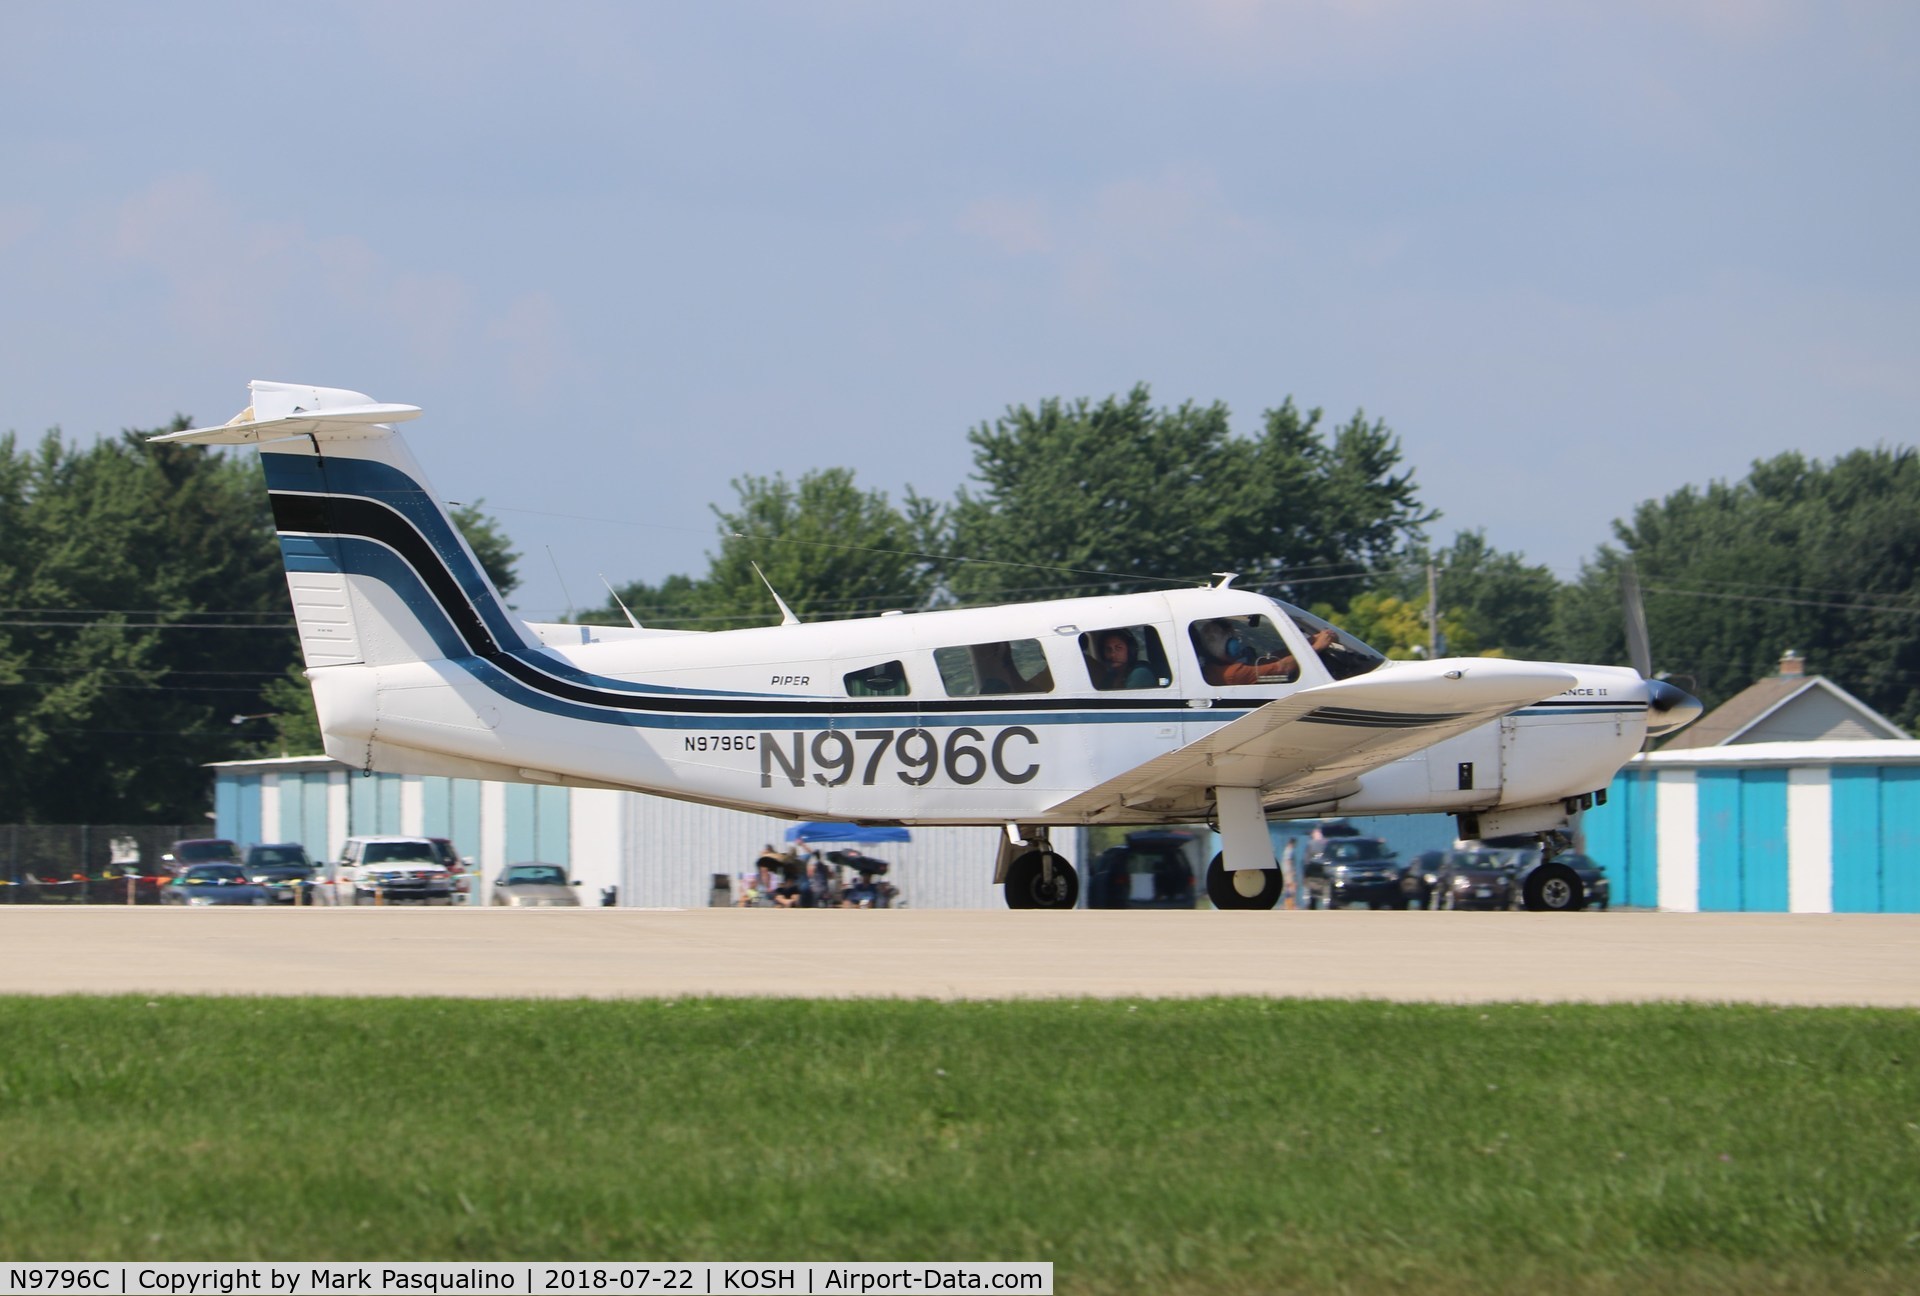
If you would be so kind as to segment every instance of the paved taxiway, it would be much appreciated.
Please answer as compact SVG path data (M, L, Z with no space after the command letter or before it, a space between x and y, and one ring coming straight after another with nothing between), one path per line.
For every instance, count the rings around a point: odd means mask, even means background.
M0 993L185 993L599 997L714 995L986 997L1266 995L1449 1001L1530 1000L1691 1000L1920 1007L1920 915L1815 915L1592 913L1570 915L1391 912L1151 913L956 911L241 909L75 907L0 908Z

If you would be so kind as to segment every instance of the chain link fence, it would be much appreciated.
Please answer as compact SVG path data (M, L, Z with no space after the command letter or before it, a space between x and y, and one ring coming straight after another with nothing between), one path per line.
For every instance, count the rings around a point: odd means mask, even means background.
M177 840L209 835L208 823L193 825L0 825L0 904L67 903L152 903L168 870L161 858Z

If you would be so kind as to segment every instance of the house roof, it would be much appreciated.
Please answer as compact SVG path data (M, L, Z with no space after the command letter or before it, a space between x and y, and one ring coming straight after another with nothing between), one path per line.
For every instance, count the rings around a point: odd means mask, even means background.
M1626 768L1685 768L1790 766L1817 767L1840 765L1920 765L1920 741L1910 740L1832 740L1760 742L1677 751L1663 749L1636 755Z
M1888 739L1911 740L1897 725L1824 676L1773 675L1755 682L1660 746L1662 751L1688 750L1740 743L1740 739L1797 699L1817 691L1827 693L1857 715L1863 727Z

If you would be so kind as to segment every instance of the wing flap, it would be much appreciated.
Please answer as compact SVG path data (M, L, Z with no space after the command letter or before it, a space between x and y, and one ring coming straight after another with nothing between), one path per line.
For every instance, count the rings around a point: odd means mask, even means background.
M1264 800L1304 804L1343 795L1360 775L1574 686L1577 680L1568 670L1541 664L1488 658L1393 664L1364 676L1301 690L1251 712L1174 751L1150 760L1050 808L1049 815L1094 817L1120 806L1157 816L1205 811L1216 786L1260 788Z

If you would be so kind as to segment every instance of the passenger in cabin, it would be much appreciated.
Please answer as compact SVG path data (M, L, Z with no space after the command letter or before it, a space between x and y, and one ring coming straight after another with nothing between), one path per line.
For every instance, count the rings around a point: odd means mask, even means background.
M1292 653L1261 655L1251 631L1259 627L1259 617L1245 619L1225 617L1194 623L1190 634L1201 659L1203 679L1217 687L1291 682L1298 678L1300 667ZM1337 641L1332 629L1323 628L1312 635L1309 645L1321 653Z
M1048 693L1054 688L1050 672L1044 664L1031 676L1023 675L1014 658L1011 641L973 645L970 650L978 694Z
M1094 638L1096 656L1088 660L1089 672L1094 688L1102 690L1141 689L1158 687L1160 681L1151 668L1139 661L1137 644L1132 634L1123 629L1110 629L1098 633Z

